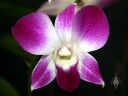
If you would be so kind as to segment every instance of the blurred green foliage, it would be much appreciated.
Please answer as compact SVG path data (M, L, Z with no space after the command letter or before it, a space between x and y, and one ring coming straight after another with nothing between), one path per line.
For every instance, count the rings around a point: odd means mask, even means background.
M0 96L20 96L18 92L14 87L15 86L13 86L6 80L2 78L0 78Z
M13 36L8 34L8 35L5 36L1 38L0 42L0 46L5 49L12 53L13 54L21 58L27 62L31 64L32 64L32 63L36 58L37 56L27 53L26 51L21 48L15 40Z

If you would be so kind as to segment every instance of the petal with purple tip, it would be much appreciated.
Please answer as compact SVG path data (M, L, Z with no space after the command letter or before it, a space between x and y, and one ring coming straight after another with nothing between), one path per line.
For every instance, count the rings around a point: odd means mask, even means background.
M107 19L103 11L99 8L95 6L91 5L87 6L86 6L80 9L76 14L74 18L73 25L73 33L74 31L77 37L78 35L77 40L80 47L84 52L88 52L96 50L104 46L108 38L109 34L109 27Z
M69 6L61 13L56 17L55 26L55 28L58 34L59 38L62 42L66 43L70 41L71 37L72 24L73 18L75 14L75 8L76 4L72 4Z
M62 68L57 66L57 76L56 79L57 77L57 82L60 87L65 90L69 92L71 92L77 88L80 82L80 78L77 68L77 64L73 65L75 66L71 66L71 68L67 70L63 70Z
M55 42L57 45L58 40L57 35L53 26L52 23L49 18L45 13L39 12L36 12L29 14L23 17L19 20L16 22L17 23L13 26L12 31L15 38L18 42L23 48L24 49L29 52L33 54L40 55L45 55L50 53L54 50L55 46Z
M100 73L99 67L97 62L90 54L86 53L86 55L84 52L83 55L82 53L80 57L81 61L80 59L81 63L80 61L78 68L81 79L86 80L84 81L90 82L96 84L98 84L104 86L104 82Z
M51 56L45 56L47 57L42 57L34 69L32 73L32 79L31 90L37 89L42 87L48 84L55 78L56 74L55 65L53 59L52 60Z

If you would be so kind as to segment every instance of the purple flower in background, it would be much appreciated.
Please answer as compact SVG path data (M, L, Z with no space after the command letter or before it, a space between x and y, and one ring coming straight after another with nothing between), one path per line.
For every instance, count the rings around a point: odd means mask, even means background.
M113 3L119 1L117 0L48 0L48 2L46 2L43 4L42 5L37 11L42 11L50 15L55 16L57 15L65 9L66 7L75 2L77 2L77 9L78 11L81 7L89 5L95 5L100 7L103 8L107 6L112 4Z
M58 85L63 89L70 92L77 88L80 82L80 79L89 82L96 84L103 85L104 87L104 82L100 73L100 72L97 61L88 52L94 51L99 49L104 46L108 38L109 34L109 27L107 19L103 11L99 8L95 6L91 6L91 5L81 8L76 14L75 12L76 4L71 4L71 5L67 7L64 11L57 16L55 22L55 27L53 27L52 23L49 18L45 13L41 12L35 12L27 15L23 17L16 23L12 29L13 34L18 43L22 46L23 49L32 54L39 55L43 55L37 64L32 73L32 81L31 90L37 89L42 87L48 84L56 78Z

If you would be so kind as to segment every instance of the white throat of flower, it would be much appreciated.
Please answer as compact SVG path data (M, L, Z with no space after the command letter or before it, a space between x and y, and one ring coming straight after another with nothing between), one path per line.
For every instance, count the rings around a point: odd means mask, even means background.
M63 47L58 50L56 50L58 51L54 53L55 55L55 61L56 65L60 67L64 70L68 70L70 67L74 65L78 62L77 57L73 49L71 49L66 46Z

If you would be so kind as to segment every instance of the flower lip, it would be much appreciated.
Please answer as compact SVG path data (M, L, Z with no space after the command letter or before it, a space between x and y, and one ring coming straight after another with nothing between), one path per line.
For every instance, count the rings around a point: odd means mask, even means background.
M78 72L77 67L78 62L77 61L75 65L74 63L74 65L69 68L71 69L65 70L61 67L57 66L56 65L57 71L57 77L56 77L58 85L63 89L66 91L71 92L75 90L78 86L80 82L80 76Z
M54 53L55 57L55 64L60 67L64 70L66 70L70 68L72 66L78 62L78 59L74 49L75 48L71 49L67 47L65 46L61 48L61 49Z

